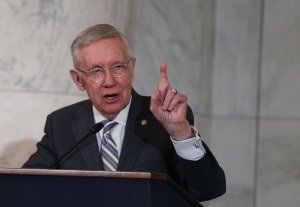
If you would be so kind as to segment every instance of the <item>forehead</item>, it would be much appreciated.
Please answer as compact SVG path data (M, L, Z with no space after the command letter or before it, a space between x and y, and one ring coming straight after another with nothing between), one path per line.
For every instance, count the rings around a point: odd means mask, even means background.
M107 39L104 39L98 40L81 49L80 50L80 54L82 61L85 65L90 64L102 62L104 63L114 61L125 61L129 58L128 57L127 51L121 39L119 38L111 38Z

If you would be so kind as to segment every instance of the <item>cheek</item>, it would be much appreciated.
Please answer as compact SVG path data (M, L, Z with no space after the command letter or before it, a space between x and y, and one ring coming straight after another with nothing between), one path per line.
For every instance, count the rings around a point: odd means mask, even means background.
M127 99L126 100L130 98L131 97L132 83L132 77L127 77L126 80L123 81L121 85L123 92L122 91L123 97L123 98Z
M98 99L98 102L101 98L101 91L100 86L99 86L95 84L96 85L90 86L92 85L86 85L85 88L90 99L93 100Z
M126 81L127 79L128 85L130 85L131 87L132 83L132 82L134 78L134 74L133 70L130 70L129 72Z
M124 90L128 90L126 89L131 88L132 83L133 79L133 75L129 70L128 73L119 79L116 79L120 87L121 86Z
M126 93L130 93L132 86L132 79L130 76L123 85L124 91L126 91Z

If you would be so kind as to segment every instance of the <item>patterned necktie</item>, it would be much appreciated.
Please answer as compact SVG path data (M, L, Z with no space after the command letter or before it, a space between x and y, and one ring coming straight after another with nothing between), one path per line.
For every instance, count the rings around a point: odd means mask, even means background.
M104 127L103 131L103 134L101 147L101 151L103 164L104 170L109 171L115 171L117 170L118 162L118 152L117 147L114 141L111 136L111 129L118 123L114 122L110 123L107 125L105 125L109 122L106 120L102 123L106 126Z

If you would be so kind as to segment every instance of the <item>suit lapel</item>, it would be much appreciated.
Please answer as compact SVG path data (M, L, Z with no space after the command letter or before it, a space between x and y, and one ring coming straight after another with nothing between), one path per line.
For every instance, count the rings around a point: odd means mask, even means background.
M72 124L72 126L73 132L77 142L83 138L89 131L94 124L94 121L92 109L92 105L90 101L85 101L87 102L83 102L83 104L81 108L77 111L77 117ZM94 134L89 137L79 146L79 150L82 155L84 161L87 168L87 170L101 170L102 166L102 162L101 161L100 156L96 135Z
M121 153L119 160L118 171L132 171L137 160L146 141L147 136L147 132L148 132L152 125L153 116L149 116L150 113L149 108L149 101L139 95L133 90L132 93L132 99L130 108L127 120L125 134L122 148Z

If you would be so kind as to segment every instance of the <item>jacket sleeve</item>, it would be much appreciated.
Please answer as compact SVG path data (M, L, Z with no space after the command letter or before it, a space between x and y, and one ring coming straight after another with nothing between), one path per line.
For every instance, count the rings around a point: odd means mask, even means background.
M222 195L226 192L226 181L224 172L222 168L221 168L213 154L205 143L202 140L202 143L207 153L200 159L196 161L185 160L177 155L175 155L176 170L179 181L180 184L186 188L188 192L189 192L196 197L201 201L206 201L218 197ZM191 125L194 125L194 120L192 110L188 107L187 119Z

